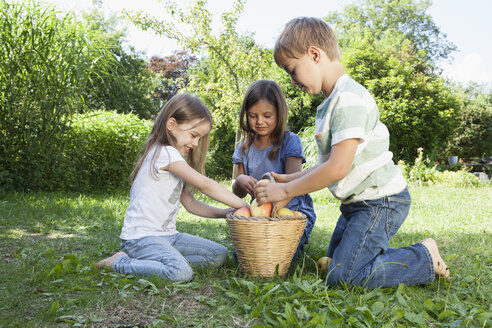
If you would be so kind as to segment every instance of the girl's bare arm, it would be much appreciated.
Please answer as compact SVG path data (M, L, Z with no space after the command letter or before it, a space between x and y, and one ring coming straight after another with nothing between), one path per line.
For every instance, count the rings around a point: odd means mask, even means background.
M195 198L189 189L185 187L181 195L181 202L187 211L191 213L202 217L211 218L225 218L228 213L234 211L234 208L230 208L223 209L212 206L200 201L195 199Z
M239 208L247 205L247 203L242 200L218 182L201 174L192 168L184 161L177 161L179 162L174 162L167 166L167 170L178 176L186 183L192 185L209 197L233 208Z

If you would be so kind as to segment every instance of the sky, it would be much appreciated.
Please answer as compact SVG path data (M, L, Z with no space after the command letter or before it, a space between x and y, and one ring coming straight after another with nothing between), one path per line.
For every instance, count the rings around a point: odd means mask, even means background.
M453 54L454 60L448 63L443 63L442 67L445 75L455 81L465 84L471 82L486 83L492 86L492 44L490 34L492 30L492 0L433 0L428 12L433 17L433 21L447 37L447 39L456 45L458 50ZM325 17L329 12L342 10L343 6L352 3L352 0L246 0L245 6L238 23L238 29L239 33L253 32L257 43L272 48L276 38L287 21L295 17L304 16ZM147 59L154 55L165 56L180 48L174 41L156 36L150 31L142 31L128 22L128 41L136 50L145 52ZM164 8L164 3L157 0L99 0L102 4L102 8L105 12L119 13L124 9L148 13L160 18L168 17ZM92 6L92 0L44 0L45 2L54 3L60 11L71 10L79 12ZM231 10L232 0L208 0L207 8L218 18L222 11ZM190 0L177 0L180 5L190 3Z

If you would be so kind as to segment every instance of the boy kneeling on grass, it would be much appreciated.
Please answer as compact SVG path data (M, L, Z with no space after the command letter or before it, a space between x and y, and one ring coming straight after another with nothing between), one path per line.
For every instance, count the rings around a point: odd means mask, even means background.
M431 237L411 246L394 249L389 247L389 242L404 221L409 211L411 201L405 180L399 168L392 160L393 155L389 150L389 131L379 119L379 111L374 99L366 89L348 76L341 65L337 40L333 31L326 22L317 18L301 17L292 20L287 24L275 44L274 53L275 62L291 76L292 82L308 93L313 94L323 92L325 99L319 106L316 113L315 134L320 165L294 174L272 174L278 183L260 182L255 186L258 204L274 202L319 190L327 186L336 198L341 200L341 213L329 245L327 256L332 259L328 267L327 284L334 285L344 282L369 288L394 286L403 283L410 285L424 284L435 279L435 275L449 277L449 270L440 255L436 242Z

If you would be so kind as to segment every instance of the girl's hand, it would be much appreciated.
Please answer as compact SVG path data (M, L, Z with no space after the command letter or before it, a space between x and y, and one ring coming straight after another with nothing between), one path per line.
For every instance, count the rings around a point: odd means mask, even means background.
M277 183L271 182L261 181L256 184L255 188L256 194L256 200L259 206L265 203L272 202L277 202L289 198L286 192L285 183Z
M235 183L242 189L252 196L253 197L255 197L255 186L258 181L254 178L250 176L242 174L238 176L237 177Z
M217 217L219 218L226 218L227 214L231 213L231 214L237 209L230 207L229 208L223 209L222 208L222 212L220 216Z

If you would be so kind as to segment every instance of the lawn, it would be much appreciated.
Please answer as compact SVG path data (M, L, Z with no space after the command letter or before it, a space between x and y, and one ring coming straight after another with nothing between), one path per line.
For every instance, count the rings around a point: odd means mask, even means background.
M424 286L396 286L392 288L369 290L348 286L328 289L323 283L323 275L316 271L315 260L325 255L331 234L337 219L339 202L323 190L312 194L318 219L304 257L293 264L287 276L268 279L252 278L241 274L232 256L222 268L197 271L194 280L188 283L172 283L156 278L125 276L94 268L94 263L118 250L120 229L128 201L127 193L105 195L66 193L0 193L0 272L2 280L0 288L0 327L86 326L91 327L491 327L492 317L491 299L492 291L492 186L481 187L461 188L442 186L411 186L413 203L408 219L391 242L392 247L405 246L431 236L438 241L443 258L451 269L451 280L439 279ZM178 221L178 230L209 238L227 246L232 253L232 245L225 220L213 220L194 217L181 209Z

